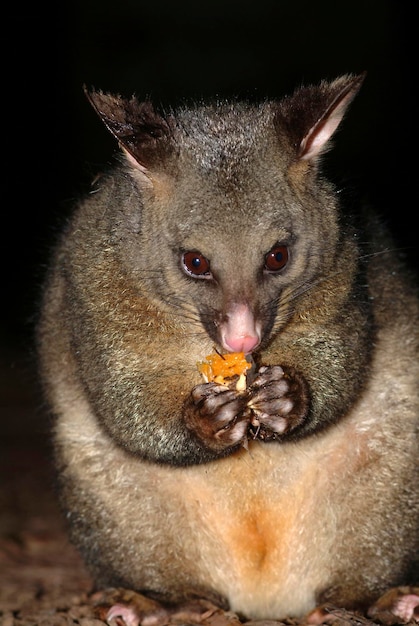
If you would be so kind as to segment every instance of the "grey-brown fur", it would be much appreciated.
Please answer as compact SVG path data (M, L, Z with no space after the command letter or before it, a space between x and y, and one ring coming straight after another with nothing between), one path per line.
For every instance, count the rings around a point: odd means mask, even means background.
M122 161L101 178L90 195L79 203L57 246L46 285L38 334L41 377L54 420L53 435L62 504L73 538L100 585L121 585L176 602L199 593L253 619L301 616L325 600L350 608L367 606L390 586L417 583L419 528L418 425L419 421L418 298L390 240L374 216L351 226L339 207L338 193L320 172L321 157L363 79L346 75L330 83L301 89L281 102L209 104L159 115L150 106L95 92L88 97L123 149ZM248 341L259 371L245 395L202 381L196 364L210 353L241 342ZM182 267L182 254L192 249L210 261L210 274L192 275ZM278 272L264 268L265 256L278 245L290 256Z

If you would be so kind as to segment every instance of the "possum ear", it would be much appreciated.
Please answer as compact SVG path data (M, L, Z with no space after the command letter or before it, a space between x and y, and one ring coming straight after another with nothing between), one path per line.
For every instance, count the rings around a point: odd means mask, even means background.
M350 75L344 75L331 82L323 81L317 86L302 87L295 91L293 95L283 99L279 104L276 116L277 123L286 131L296 152L297 161L314 161L330 147L330 140L341 122L347 109L359 90L365 77L365 73L356 76Z
M140 102L134 97L128 100L118 95L106 94L100 91L90 90L84 87L85 94L95 110L113 136L117 139L120 146L124 151L130 163L144 172L157 168L168 156L172 149L172 135L170 118L165 118L157 113L150 102Z
M343 77L333 82L330 86L330 94L337 93L322 115L303 138L300 144L299 153L299 159L309 160L316 157L324 151L328 144L329 140L335 132L341 122L348 107L358 92L364 79L364 74L353 78ZM344 86L341 85L343 81Z

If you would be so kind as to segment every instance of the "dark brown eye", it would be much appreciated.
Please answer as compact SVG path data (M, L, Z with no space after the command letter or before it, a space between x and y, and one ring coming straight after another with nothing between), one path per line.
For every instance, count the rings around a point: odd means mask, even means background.
M278 244L273 247L265 256L265 263L264 268L270 272L277 272L283 269L287 263L289 257L288 250L287 246Z
M207 258L197 251L188 251L183 254L182 261L184 270L190 275L197 278L207 278L211 277L210 264Z

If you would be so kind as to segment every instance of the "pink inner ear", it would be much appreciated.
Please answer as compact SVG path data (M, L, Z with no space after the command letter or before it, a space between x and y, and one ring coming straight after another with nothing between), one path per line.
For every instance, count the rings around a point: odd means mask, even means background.
M140 163L133 155L130 151L125 148L121 143L120 146L124 153L126 158L130 164L130 165L144 173L147 174L147 168Z
M336 130L343 116L331 115L333 116L325 120L322 119L314 125L303 139L300 145L299 159L303 160L309 160L320 155L325 148L328 141Z
M317 157L327 148L327 144L341 122L348 107L358 91L360 87L361 82L358 78L354 83L342 90L340 94L336 97L316 123L310 129L301 142L299 152L299 159L304 160L309 160Z

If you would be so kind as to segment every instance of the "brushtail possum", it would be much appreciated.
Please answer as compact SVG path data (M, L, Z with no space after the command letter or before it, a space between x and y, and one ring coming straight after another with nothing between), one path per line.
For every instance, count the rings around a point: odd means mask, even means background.
M75 209L57 245L45 286L37 335L41 378L54 419L53 437L60 495L73 542L78 546L99 587L117 586L140 591L168 603L204 597L249 619L302 617L325 603L364 610L390 587L418 584L419 522L418 429L419 423L418 298L414 284L379 219L368 210L346 212L340 191L322 171L322 158L365 76L345 75L318 85L302 87L280 101L199 103L159 113L150 103L94 91L86 92L91 103L120 146L119 157ZM197 364L214 351L222 355L242 352L253 365L245 389L202 379Z

